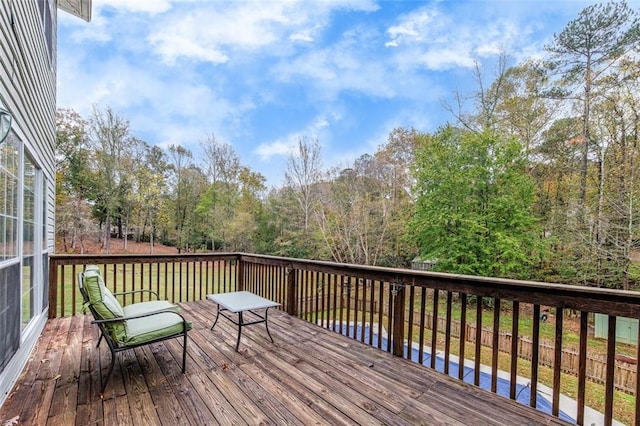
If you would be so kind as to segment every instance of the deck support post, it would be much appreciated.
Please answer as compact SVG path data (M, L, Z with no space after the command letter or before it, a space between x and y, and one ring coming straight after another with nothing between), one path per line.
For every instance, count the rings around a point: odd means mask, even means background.
M241 256L239 256L237 260L237 273L236 283L237 291L243 291L244 289L245 267L245 262L243 261Z
M297 287L296 289L297 277L297 270L292 267L287 267L286 270L287 295L286 304L286 311L289 315L296 316L297 312L296 305L297 307L296 299Z
M393 299L392 328L392 339L393 345L392 350L394 355L402 357L404 356L405 322L405 285L399 281L396 283L391 284L391 295Z
M57 317L57 310L58 276L58 270L59 266L57 261L54 259L49 259L48 286L48 318L52 319Z

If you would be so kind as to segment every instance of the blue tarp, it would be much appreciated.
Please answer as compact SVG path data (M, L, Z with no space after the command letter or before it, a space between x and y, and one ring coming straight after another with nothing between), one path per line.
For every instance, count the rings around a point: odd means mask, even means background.
M516 384L516 401L524 405L529 406L531 391L530 387L519 384ZM536 403L536 408L541 411L546 413L551 414L552 410L552 404L545 396L538 392ZM498 377L497 382L497 394L509 398L510 390L510 382L509 380ZM361 341L362 325L357 325L354 337L354 325L347 326L342 327L342 334L353 338ZM491 375L481 371L479 387L487 390L491 390ZM474 377L474 368L465 366L464 369L464 381L473 385ZM449 360L449 374L451 377L458 378L458 363ZM444 359L440 357L436 357L436 370L444 374ZM419 352L417 348L412 348L411 353L411 360L417 363L419 359ZM426 352L423 355L423 365L431 367L431 355ZM565 413L560 410L559 418L575 424L575 420ZM365 325L365 330L364 339L365 343L369 343L369 325ZM378 347L378 335L374 332L372 336L372 346ZM387 349L388 342L386 338L382 336L381 341L381 346L383 350ZM407 355L408 348L405 344L405 358Z

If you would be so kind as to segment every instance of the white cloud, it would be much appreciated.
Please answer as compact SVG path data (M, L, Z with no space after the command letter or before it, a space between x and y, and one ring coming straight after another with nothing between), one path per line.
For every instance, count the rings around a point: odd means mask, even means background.
M321 135L325 128L329 127L332 121L334 122L340 120L340 114L335 113L323 114L318 116L304 129L290 133L272 142L260 144L254 151L254 154L258 155L261 160L268 160L275 156L288 156L296 153L297 145L299 140L306 137L319 140L322 144Z
M309 29L306 29L290 35L288 40L295 41L312 42L314 41L313 30Z
M448 20L446 17L440 16L437 11L428 7L425 7L403 16L398 24L390 27L386 31L392 40L388 43L392 43L397 46L406 40L410 42L421 41L428 35L429 28L433 26L437 27L443 24L442 20Z
M174 8L170 14L162 15L148 35L147 39L166 63L173 64L181 58L217 64L224 63L243 52L252 52L259 51L265 55L277 55L288 48L287 42L314 42L317 34L328 22L331 11L335 9L348 9L370 11L376 10L375 3L370 1L340 1L318 2L294 1L241 1L221 3L197 2L191 3L188 8Z
M263 161L269 159L274 156L286 156L290 155L293 150L293 145L291 141L285 141L280 140L265 144L261 144L255 149L254 153L258 155Z
M171 7L171 1L167 0L134 0L136 1L128 0L93 0L92 5L95 13L99 13L108 8L112 8L120 12L137 13L146 13L152 15L167 12Z
M385 43L385 47L394 47L393 54L398 67L402 69L423 68L428 70L441 71L459 68L472 68L479 58L495 57L505 52L512 53L519 51L519 42L525 44L532 32L531 28L518 22L516 17L510 15L487 11L488 17L470 16L469 10L455 9L445 13L437 8L443 5L423 7L399 17L396 24L389 27L386 31L389 40Z

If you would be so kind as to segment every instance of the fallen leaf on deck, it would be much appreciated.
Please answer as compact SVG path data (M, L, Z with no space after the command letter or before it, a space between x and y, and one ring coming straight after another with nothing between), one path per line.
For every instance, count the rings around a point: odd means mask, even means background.
M3 426L13 426L18 424L19 422L19 416L16 416L12 418L3 423Z

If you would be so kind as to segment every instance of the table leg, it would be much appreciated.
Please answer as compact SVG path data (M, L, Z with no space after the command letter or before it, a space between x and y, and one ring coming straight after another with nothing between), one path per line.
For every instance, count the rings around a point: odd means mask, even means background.
M265 318L264 316L265 322L265 327L268 335L272 343L274 343L274 341L269 331L268 324L268 309L269 309L268 307L265 311Z
M221 308L219 304L217 304L217 314L213 324L210 330L213 330L219 318L220 314L220 312Z
M241 310L238 314L238 334L236 346L235 351L237 352L239 347L241 336L241 332L243 324L243 314Z

